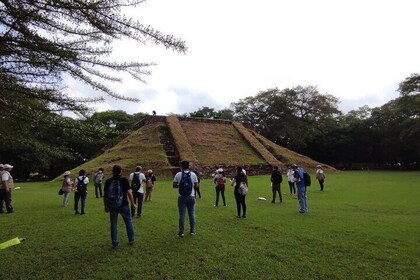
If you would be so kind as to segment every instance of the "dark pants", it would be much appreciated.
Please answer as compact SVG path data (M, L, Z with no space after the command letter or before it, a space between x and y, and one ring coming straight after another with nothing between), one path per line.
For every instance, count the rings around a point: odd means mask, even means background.
M8 191L8 192L4 189L0 189L0 213L3 213L3 203L5 202L7 212L9 213L13 213L14 211L11 202L12 202L11 195L11 190Z
M224 206L226 206L225 195L224 196L225 187L216 186L215 188L216 190L216 201L215 205L218 206L219 199L219 195L221 194Z
M235 191L234 193L237 206L237 216L240 217L241 208L242 206L243 217L247 216L246 215L246 204L245 199L246 195L242 195L237 192L239 191Z
M101 182L97 182L96 184L95 182L95 194L97 198L102 197L102 184Z
M84 214L85 212L85 205L87 194L87 192L75 192L74 200L74 210L77 214L78 212L78 208L79 200L81 200L81 213Z
M322 192L324 188L324 179L320 179L322 180L317 180L319 181L320 189Z
M133 192L133 195L134 201L137 205L137 216L140 217L142 213L142 209L144 194L142 193L137 192ZM135 208L131 207L131 214L134 218L135 212Z
M290 181L288 181L290 190L290 194L296 194L296 190L295 183Z
M277 191L279 194L280 203L282 203L282 198L280 184L274 184L273 182L272 187L272 192L273 194L272 203L275 203L276 195Z

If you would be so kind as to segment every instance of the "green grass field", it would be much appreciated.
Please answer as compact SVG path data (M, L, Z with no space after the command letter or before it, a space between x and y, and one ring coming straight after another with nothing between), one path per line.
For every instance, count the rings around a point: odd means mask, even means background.
M211 180L204 180L201 185L202 199L196 202L196 236L176 237L178 224L177 191L171 187L171 181L157 181L152 201L144 204L142 219L134 219L135 234L137 243L129 247L122 218L119 222L120 249L111 250L109 216L103 210L102 200L94 198L93 184L90 184L85 216L75 215L71 207L65 208L61 206L62 197L57 195L59 186L55 183L15 183L22 189L13 191L14 215L0 214L0 243L17 236L28 238L24 243L0 251L0 279L420 279L420 172L338 172L327 175L325 191L321 194L317 182L313 182L308 192L309 213L305 215L298 214L298 201L289 195L287 184L282 184L283 204L270 204L271 194L268 176L250 177L250 192L247 198L247 219L236 219L236 207L231 186L226 187L227 207L214 207L215 193ZM264 202L256 200L261 196L268 199Z

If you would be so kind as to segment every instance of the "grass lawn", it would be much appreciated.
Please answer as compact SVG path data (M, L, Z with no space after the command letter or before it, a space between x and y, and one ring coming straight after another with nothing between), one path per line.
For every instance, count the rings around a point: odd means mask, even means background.
M283 203L270 204L271 194L268 176L256 176L249 179L250 192L247 196L247 219L237 219L232 187L227 186L227 207L214 207L215 193L211 180L204 180L201 185L202 199L196 201L196 236L177 237L178 223L177 200L177 190L171 188L171 181L157 181L152 202L144 203L143 218L134 220L136 245L129 247L122 219L119 219L120 249L111 250L109 216L104 212L101 199L95 199L92 183L88 187L89 191L85 216L75 215L71 207L65 208L61 206L62 197L57 195L58 183L15 183L22 189L13 191L13 204L16 212L10 215L0 214L0 243L17 236L28 238L24 243L0 251L0 279L420 279L420 172L339 172L327 175L324 192L320 192L317 182L313 182L308 192L309 213L305 215L298 214L298 201L289 195L287 183L282 186ZM261 196L267 198L265 202L256 200ZM190 229L186 221L186 230Z

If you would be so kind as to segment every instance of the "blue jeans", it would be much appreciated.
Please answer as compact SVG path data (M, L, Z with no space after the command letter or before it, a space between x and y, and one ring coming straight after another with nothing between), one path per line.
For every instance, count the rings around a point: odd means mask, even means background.
M300 207L300 211L298 212L304 213L308 212L307 199L306 192L307 188L305 187L299 187L298 185L298 198Z
M81 213L84 213L85 205L87 194L87 192L75 192L74 199L75 199L74 204L74 209L77 213L78 212L78 208L79 200L81 200Z
M66 207L68 206L69 199L70 193L64 192L63 195L63 206Z
M95 185L95 194L97 198L100 197L102 197L102 182L96 182Z
M111 234L111 238L113 247L118 247L119 244L117 227L118 221L118 213L119 215L120 213L124 220L126 228L129 243L134 242L134 231L132 221L132 219L129 206L127 205L128 206L123 206L118 209L110 211Z
M195 198L192 196L179 196L178 199L179 219L179 234L184 233L184 225L185 221L186 211L188 209L189 220L190 224L190 233L195 233Z

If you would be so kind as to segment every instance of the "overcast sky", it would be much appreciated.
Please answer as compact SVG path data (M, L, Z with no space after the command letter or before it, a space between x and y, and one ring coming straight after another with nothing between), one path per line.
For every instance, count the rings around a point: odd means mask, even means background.
M341 102L339 108L344 112L366 105L373 107L380 106L398 96L398 84L411 74L420 72L420 51L419 20L420 0L351 0L288 0L215 0L209 1L187 0L150 0L128 13L139 19L142 23L185 40L189 50L185 55L153 45L144 46L125 41L114 44L114 56L120 60L133 60L145 62L155 62L159 65L151 67L152 75L145 77L147 85L125 77L123 83L110 85L118 94L140 98L142 102L134 103L107 98L105 103L96 104L98 111L123 109L129 113L145 112L150 113L155 110L160 114L193 112L204 105L218 110L229 107L230 103L275 87L282 89L289 87L313 85L318 87L319 92L331 94L339 98ZM68 87L69 94L76 96L100 95L80 84L73 82Z

